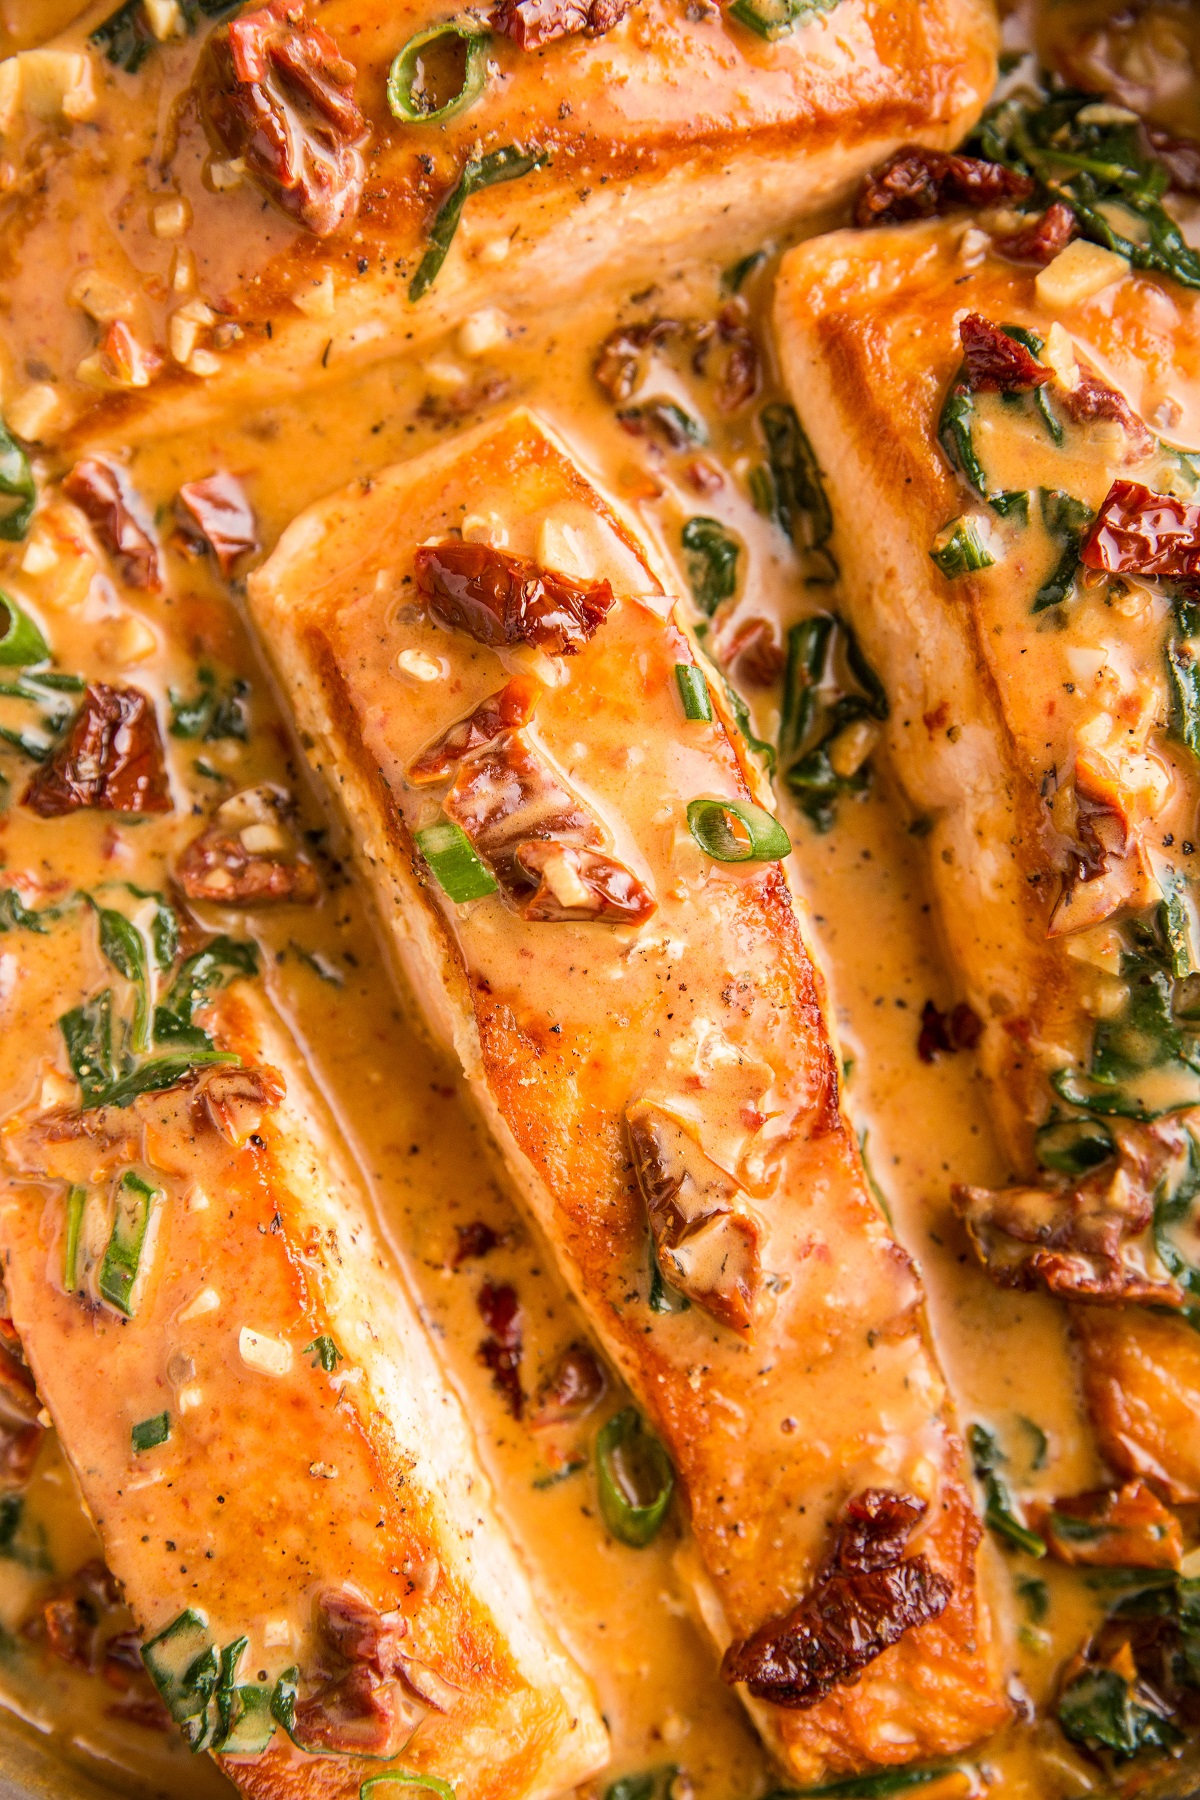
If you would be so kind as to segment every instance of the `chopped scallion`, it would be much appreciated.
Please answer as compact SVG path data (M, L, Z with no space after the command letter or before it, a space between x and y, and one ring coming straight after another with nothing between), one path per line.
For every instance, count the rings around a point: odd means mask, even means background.
M487 82L490 34L468 19L448 20L418 33L405 44L391 64L387 82L387 100L390 111L401 123L438 124L464 111L479 99Z
M45 661L50 655L49 646L33 619L7 594L0 592L0 621L7 613L7 624L0 636L0 665L15 667L26 667ZM3 520L0 518L0 537L7 535L2 531ZM0 480L0 494L4 491Z
M133 1315L133 1293L141 1268L142 1258L155 1204L162 1198L162 1191L151 1186L133 1171L127 1171L118 1186L113 1226L100 1268L98 1286L101 1296L125 1316Z
M595 1456L601 1512L608 1529L617 1540L631 1547L644 1547L656 1536L665 1518L674 1489L674 1472L669 1458L659 1439L646 1429L636 1409L629 1406L611 1417L596 1435Z
M141 1453L159 1446L167 1441L170 1435L170 1412L164 1411L156 1415L133 1425L131 1432L132 1447L135 1453Z
M706 854L723 863L740 863L756 861L778 861L789 855L792 847L786 832L776 819L762 809L748 802L723 799L698 799L689 803L687 810L688 824L692 837Z
M709 692L705 676L698 666L688 663L676 663L675 675L685 715L688 720L710 722L713 716Z
M375 1790L389 1783L409 1786L426 1790L436 1795L439 1800L456 1800L455 1789L450 1783L439 1777L414 1771L394 1769L366 1779L361 1785L359 1792L359 1800L368 1800Z
M69 1293L79 1291L79 1275L78 1264L82 1225L88 1192L84 1186L73 1185L67 1194L64 1239L63 1277L65 1291Z
M462 828L449 819L442 819L415 834L416 844L436 880L451 900L460 904L486 896L496 891L498 883L478 856Z
M729 16L771 43L793 32L798 26L819 13L829 12L839 0L735 0L728 10Z

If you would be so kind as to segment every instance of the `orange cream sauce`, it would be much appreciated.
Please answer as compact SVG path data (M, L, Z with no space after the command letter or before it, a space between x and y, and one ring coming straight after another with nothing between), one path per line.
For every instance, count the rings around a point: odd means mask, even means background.
M38 574L20 545L6 552L0 583L40 618L63 668L153 691L194 693L199 662L252 682L250 744L167 742L179 799L174 817L138 825L109 814L42 823L14 804L33 765L0 746L11 802L0 820L0 887L19 871L54 893L116 879L152 888L219 797L261 780L296 792L305 831L328 833L319 843L323 902L244 915L201 907L204 922L260 942L270 996L300 1041L370 1186L384 1227L412 1270L441 1358L463 1395L500 1502L545 1603L597 1686L615 1745L611 1773L677 1763L700 1800L752 1800L774 1781L738 1701L717 1679L710 1646L688 1613L675 1524L641 1552L610 1543L600 1526L587 1458L589 1427L538 1432L512 1420L476 1353L485 1332L475 1301L483 1277L516 1285L525 1316L524 1386L533 1393L564 1345L586 1334L549 1256L507 1194L499 1164L458 1094L456 1076L423 1037L411 999L395 990L333 827L319 815L241 612L211 564L172 553L161 597L130 590L59 536L55 563ZM914 838L884 767L825 837L787 810L848 1068L848 1103L902 1238L924 1272L936 1340L963 1422L987 1421L1010 1448L1013 1485L1030 1498L1080 1491L1103 1478L1083 1418L1063 1310L1047 1298L999 1293L977 1267L947 1202L950 1179L997 1183L1007 1173L990 1134L986 1097L969 1053L922 1065L915 1046L923 1001L950 999ZM169 508L180 483L224 468L239 473L255 507L264 551L301 507L347 481L440 442L445 433L520 399L538 408L677 560L681 522L694 513L719 518L741 537L743 612L789 624L831 594L802 588L791 546L752 506L747 477L760 456L749 409L723 420L681 359L663 358L649 387L705 412L712 442L692 458L664 453L623 431L591 373L598 345L619 320L713 318L723 301L719 244L709 268L685 279L665 268L658 287L637 297L596 289L564 312L507 319L503 337L480 355L459 335L408 363L386 363L314 398L276 402L197 432L140 445L128 473L150 512ZM50 1578L0 1560L0 1700L76 1764L125 1793L215 1794L225 1786L214 1769L167 1738L111 1719L109 1689L32 1649L21 1636ZM1052 1701L1058 1672L1098 1614L1098 1600L1077 1576L995 1549L990 1560L1014 1678L1037 1707ZM10 938L0 937L0 1111L28 1102L56 1044L55 1015L78 994L42 939L22 938L19 969ZM1008 1800L1047 1800L1101 1790L1101 1779L1047 1723L1018 1723L930 1796L998 1791ZM61 1454L49 1438L27 1497L24 1531L42 1532L56 1576L99 1553ZM65 0L0 0L3 50L64 26L74 9ZM771 394L768 261L745 284ZM502 1241L486 1259L453 1267L457 1225L489 1223ZM749 690L760 735L776 735L778 688ZM1048 1584L1049 1610L1035 1625L1015 1583L1036 1574ZM1021 1419L1031 1419L1049 1438L1043 1467L1034 1469ZM683 473L698 458L722 484L700 495Z

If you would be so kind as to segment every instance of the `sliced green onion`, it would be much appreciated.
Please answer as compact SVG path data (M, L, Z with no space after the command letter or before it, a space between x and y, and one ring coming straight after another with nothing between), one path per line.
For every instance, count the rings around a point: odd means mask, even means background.
M715 860L726 863L781 860L790 853L792 846L787 834L779 822L764 810L748 802L723 799L698 799L689 803L687 810L688 825L694 839L701 849Z
M271 1716L288 1734L294 1742L295 1714L298 1691L299 1671L297 1667L291 1667L281 1673L275 1685L270 1702Z
M131 1432L132 1447L135 1452L140 1453L156 1447L167 1441L170 1435L170 1412L164 1411L159 1414L133 1425Z
M436 280L457 230L465 202L470 196L484 188L523 177L544 164L547 159L546 152L527 153L517 145L500 148L481 157L471 157L463 168L458 180L441 205L431 229L428 246L409 287L409 301L414 302L422 298Z
M152 1187L133 1171L127 1171L118 1187L116 1209L112 1230L101 1265L98 1284L101 1296L126 1316L132 1316L131 1295L139 1274L142 1256L155 1202L162 1197L161 1190Z
M831 11L839 0L735 0L728 10L729 15L759 36L771 42L790 34L799 25L818 13Z
M275 1723L271 1712L272 1688L255 1683L239 1685L217 1691L221 1717L221 1728L211 1747L216 1754L259 1755L266 1749L274 1733Z
M1108 1129L1098 1121L1089 1119L1065 1119L1052 1122L1040 1128L1036 1135L1036 1150L1039 1163L1043 1167L1071 1175L1083 1175L1109 1159L1115 1152L1114 1141Z
M395 1769L367 1778L359 1788L360 1800L369 1800L369 1796L378 1788L388 1783L404 1785L424 1789L438 1796L438 1800L457 1800L454 1787L442 1778L414 1771Z
M461 904L496 892L498 883L478 856L462 828L450 820L443 819L415 834L416 844L436 880L451 900Z
M0 423L0 539L18 541L24 538L36 503L37 489L28 458L6 428Z
M976 521L966 516L953 519L938 532L929 554L944 574L951 579L992 566L994 559L981 539Z
M75 1185L70 1188L67 1196L64 1247L64 1268L63 1275L65 1291L69 1293L79 1291L78 1263L82 1224L88 1191L82 1186Z
M674 1471L666 1451L657 1438L645 1428L636 1408L629 1407L611 1417L596 1435L595 1456L601 1512L608 1530L622 1543L637 1548L647 1546L662 1526L674 1489Z
M713 717L709 692L704 674L696 664L676 663L675 674L685 715L688 720L710 722Z
M50 649L38 627L27 613L8 595L0 592L0 609L8 614L8 624L0 638L0 665L23 667L39 663L49 657ZM0 537L7 535L2 530L4 520L0 519ZM0 481L0 493L4 489Z
M387 101L393 116L403 123L440 123L467 109L481 96L487 81L490 34L473 21L451 19L416 34L401 49L391 64L387 84ZM454 67L448 83L437 64ZM450 90L439 103L438 93L448 86Z

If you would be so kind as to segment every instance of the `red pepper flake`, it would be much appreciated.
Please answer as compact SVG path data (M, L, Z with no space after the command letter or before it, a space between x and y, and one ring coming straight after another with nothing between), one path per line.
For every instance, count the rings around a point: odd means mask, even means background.
M1042 366L1026 347L977 314L971 313L962 320L959 330L963 347L966 385L973 392L1022 393L1048 382L1053 378L1052 371Z
M958 205L981 207L1026 199L1034 190L1033 180L1001 165L984 159L941 152L918 146L908 146L897 151L868 178L855 209L855 224L861 228L937 216Z
M1191 579L1200 577L1200 506L1126 480L1114 481L1082 546L1081 559L1086 567L1111 573Z
M555 654L575 654L597 630L615 601L609 581L582 582L485 544L453 541L420 547L413 558L417 587L436 617L491 647L531 644Z
M1043 266L1047 264L1078 235L1078 222L1072 209L1060 201L1055 201L1040 215L1018 232L995 239L995 249L1011 260L1032 262Z
M965 1002L958 1003L948 1015L941 1012L931 1000L926 1000L922 1013L917 1048L919 1059L926 1064L934 1062L939 1054L952 1054L959 1049L972 1050L978 1045L982 1032L982 1022L972 1008Z
M151 699L139 689L94 684L86 690L82 704L65 739L32 777L21 802L43 818L58 817L84 808L138 814L167 812L173 809L156 715Z
M234 475L219 471L206 478L180 486L177 500L189 534L197 533L216 556L222 575L228 578L238 557L259 548L255 518L240 482Z
M134 586L154 590L161 589L163 580L159 550L149 528L139 517L140 508L123 469L104 457L90 457L77 462L64 480L63 491L89 519L105 548L119 560L125 580Z
M477 1220L465 1225L455 1226L457 1245L451 1261L451 1267L457 1269L466 1261L483 1258L499 1245L500 1239L494 1229L483 1221Z
M479 1344L478 1359L491 1370L495 1387L505 1398L514 1419L521 1419L525 1400L519 1373L523 1347L519 1303L515 1289L510 1285L485 1282L477 1294L477 1307L491 1335Z
M270 0L267 5L243 15L213 33L199 76L201 106L208 128L226 156L244 159L249 173L280 206L317 236L324 238L355 217L360 203L365 173L362 150L371 131L354 97L355 70L325 28L309 22L298 0Z
M510 39L522 50L538 49L545 44L582 33L593 39L605 34L621 22L630 9L633 0L500 0L491 13L489 22L494 30Z
M752 1696L789 1709L808 1709L836 1687L855 1684L863 1668L911 1629L941 1615L954 1591L954 1583L920 1556L904 1557L905 1542L928 1508L923 1499L873 1488L848 1501L832 1549L810 1590L787 1615L770 1621L746 1640L729 1645L721 1665L721 1677L730 1684L744 1683Z

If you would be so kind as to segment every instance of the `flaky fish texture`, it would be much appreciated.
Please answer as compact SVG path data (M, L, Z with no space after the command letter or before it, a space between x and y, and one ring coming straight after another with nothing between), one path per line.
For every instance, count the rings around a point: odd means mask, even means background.
M654 279L669 260L706 255L717 228L732 261L779 233L846 203L867 170L904 142L951 147L976 120L995 75L996 27L986 0L842 0L834 13L819 7L771 44L721 8L654 0L611 6L611 29L580 29L525 48L510 29L478 38L488 9L468 20L485 80L473 103L425 122L433 97L419 87L404 119L388 110L388 70L409 39L444 23L447 9L408 0L333 0L301 7L270 0L231 21L151 52L130 76L90 49L90 74L54 133L20 109L20 84L0 85L0 123L10 161L37 140L37 181L16 186L0 225L8 250L0 285L16 387L48 385L25 365L51 369L51 406L23 413L30 436L53 438L96 409L130 432L185 425L226 407L264 401L411 348L480 308L538 309L604 281ZM449 246L438 270L424 260L436 243ZM168 180L177 211L157 211ZM465 177L458 229L450 214Z
M295 520L250 586L253 616L292 703L303 744L347 815L386 928L437 1032L453 1044L514 1179L676 1469L695 1543L687 1558L702 1612L771 1747L803 1781L953 1751L987 1734L1006 1714L975 1563L978 1534L942 1379L928 1345L919 1280L873 1200L838 1100L838 1064L792 894L778 861L731 860L770 842L770 818L744 810L768 797L650 551L538 418L522 412L318 504ZM873 1517L898 1508L906 1523L888 1557L849 1574L829 1559L865 1495ZM849 1636L839 1647L813 1636L814 1597L837 1589ZM850 1619L872 1608L872 1631L855 1636Z
M227 991L205 1016L222 1049L241 1057L122 1107L33 1106L4 1125L0 1244L14 1324L171 1711L196 1747L211 1746L234 1784L253 1800L352 1800L367 1777L394 1766L448 1781L460 1800L556 1795L606 1762L608 1741L587 1683L538 1615L523 1569L496 1519L459 1403L439 1371L414 1305L381 1244L293 1048L249 987ZM213 1678L186 1673L208 1644ZM229 1669L216 1693L217 1655L231 1645Z

